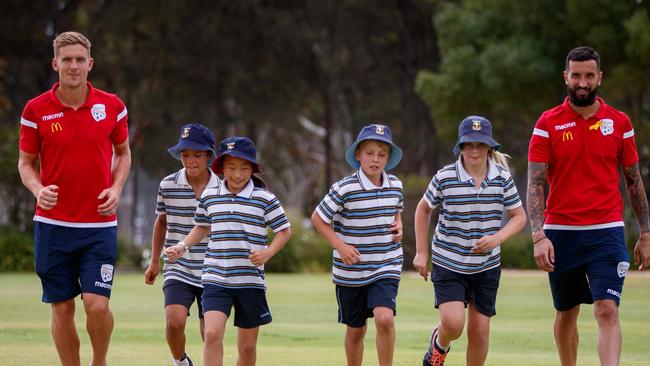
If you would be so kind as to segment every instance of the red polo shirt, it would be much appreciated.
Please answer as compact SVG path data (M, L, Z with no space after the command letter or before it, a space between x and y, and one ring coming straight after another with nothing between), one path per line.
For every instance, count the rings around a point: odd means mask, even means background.
M623 201L619 189L619 166L627 167L638 162L638 155L635 143L634 129L627 115L606 104L602 98L597 98L601 105L595 115L586 120L571 108L567 97L563 104L544 112L537 122L530 141L528 160L532 162L548 163L547 179L550 187L545 214L546 218L544 228L559 229L591 229L618 226L622 226Z
M71 108L63 105L55 95L55 91L59 86L58 82L52 89L29 101L24 109L21 120L19 148L26 153L39 155L41 180L43 185L55 184L59 187L57 204L50 210L43 210L37 206L34 220L59 225L73 227L107 227L116 225L116 216L107 217L99 215L96 207L104 202L97 199L100 192L112 185L111 168L113 153L113 146L124 142L128 139L127 110L123 103L117 96L95 88L88 82L89 92L85 103L75 111Z

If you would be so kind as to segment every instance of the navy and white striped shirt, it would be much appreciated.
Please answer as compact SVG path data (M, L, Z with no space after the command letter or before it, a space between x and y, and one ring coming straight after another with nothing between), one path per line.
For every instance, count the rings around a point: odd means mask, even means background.
M279 201L275 195L263 189L255 187L251 178L243 190L236 195L229 192L224 181L220 188L205 190L198 205L194 219L194 224L202 226L210 226L209 242L205 257L202 281L203 285L214 285L229 288L266 288L264 266L256 267L249 259L250 251L267 249L267 226L276 233L291 226Z
M512 210L522 205L514 182L508 170L489 159L487 176L479 188L475 188L475 182L465 170L460 159L453 164L447 165L434 176L423 197L431 209L442 205L432 244L432 263L456 272L470 274L491 269L500 266L500 247L498 246L486 253L472 253L472 248L480 237L494 234L500 230L504 209Z
M166 177L160 182L157 198L156 215L166 215L167 227L164 244L165 248L175 245L187 235L194 226L193 219L199 201L187 180L185 169L181 170ZM207 237L193 247L180 258L170 263L163 251L164 264L163 269L164 281L175 279L201 288L201 278L205 251L207 247ZM210 179L205 189L220 187L221 183L220 179L210 170Z
M360 169L353 175L346 177L335 183L316 209L323 221L332 225L337 236L344 242L355 247L361 254L359 263L347 265L342 261L337 251L333 249L333 282L338 285L354 287L366 285L383 278L390 278L399 280L403 262L403 253L401 243L394 243L390 228L397 214L403 210L403 195L402 182L396 177L382 172L382 187L376 187Z

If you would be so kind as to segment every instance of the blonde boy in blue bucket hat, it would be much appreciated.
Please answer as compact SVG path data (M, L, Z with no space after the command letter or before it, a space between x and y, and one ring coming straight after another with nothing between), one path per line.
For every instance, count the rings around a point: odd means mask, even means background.
M156 212L157 216L153 229L151 262L145 273L145 283L152 285L160 271L159 266L159 259L163 249L174 246L188 234L193 226L193 217L203 190L221 186L221 181L208 165L217 157L214 149L215 137L209 129L199 124L186 124L181 129L178 143L167 150L171 156L182 162L182 169L165 177L160 183L158 192ZM166 324L166 336L175 366L193 366L192 360L185 354L185 326L191 305L196 301L201 333L203 337L204 323L201 299L203 289L201 279L204 257L207 245L207 238L203 238L201 242L172 263L165 254L163 270L163 289L165 302Z
M495 302L500 278L500 244L524 228L526 217L516 187L508 169L507 156L498 152L500 145L493 139L491 121L479 116L468 116L459 124L458 139L453 151L460 156L455 163L446 166L435 174L416 209L415 224L417 253L413 261L414 267L426 281L428 274L428 230L432 210L439 210L440 214L431 247L432 259L431 280L434 286L435 306L440 311L440 323L434 328L422 364L426 366L443 366L450 348L450 343L461 336L465 323L465 308L467 308L467 325L468 343L465 363L470 366L483 365L487 356L490 318L496 314ZM511 219L502 229L501 224L504 210Z
M385 172L398 166L403 151L393 143L390 127L384 125L373 124L364 127L346 153L346 160L357 172L335 183L314 211L311 218L314 226L333 246L333 281L336 286L336 296L339 307L338 321L346 325L345 350L348 365L361 365L363 357L363 344L369 318L374 317L377 332L376 343L379 365L392 365L395 339L394 317L396 313L396 301L403 260L401 241L402 227L400 214L403 209L403 197L402 182L395 176Z

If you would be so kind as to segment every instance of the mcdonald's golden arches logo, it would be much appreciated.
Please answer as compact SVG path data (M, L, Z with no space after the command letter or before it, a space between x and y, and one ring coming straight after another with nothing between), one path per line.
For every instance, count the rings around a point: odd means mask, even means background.
M574 140L574 139L573 135L571 131L567 131L562 133L562 139L563 143L565 141Z
M51 132L59 132L63 130L63 129L60 123L58 122L55 122L51 123Z

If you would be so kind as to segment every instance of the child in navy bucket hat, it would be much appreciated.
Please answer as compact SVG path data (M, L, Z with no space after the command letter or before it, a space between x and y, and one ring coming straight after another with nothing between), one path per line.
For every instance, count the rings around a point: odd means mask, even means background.
M182 163L182 169L165 177L160 183L158 192L156 211L157 217L154 223L152 239L151 261L145 273L145 283L153 285L159 272L159 259L163 249L174 246L189 233L193 225L192 217L198 205L199 198L205 190L219 187L222 183L215 173L210 170L209 164L216 156L214 148L215 139L213 134L206 126L192 123L181 127L178 143L168 149L169 153ZM184 329L191 306L196 301L199 321L203 330L203 313L200 300L203 289L201 282L202 266L207 245L207 238L203 238L201 242L177 260L172 261L164 254L163 277L163 287L167 329L166 334L172 357L174 366L191 366L193 361L185 354Z
M483 364L487 356L490 318L496 314L496 297L500 276L500 244L524 228L526 217L515 184L507 166L507 155L496 152L501 146L492 138L492 127L489 120L480 116L468 116L459 124L457 141L453 151L460 156L455 163L446 166L435 174L416 209L415 220L416 243L417 251L413 263L414 267L426 281L428 275L428 233L431 214L434 210L439 212L438 222L431 245L432 261L431 279L434 286L435 306L440 312L441 323L433 329L423 360L423 365L443 365L450 349L450 343L461 335L465 324L452 320L468 318L467 325L468 343L467 356L477 360L477 364ZM505 211L511 219L501 228L502 216ZM465 307L469 315L465 317Z
M272 322L272 317L266 298L266 286L264 264L282 249L291 236L290 224L281 204L274 194L254 184L254 173L261 171L253 141L246 137L229 137L220 142L217 156L211 167L224 177L220 187L204 190L194 216L194 227L186 238L165 251L171 259L179 258L207 235L209 240L203 265L202 283L204 288L202 299L205 322L204 364L221 364L223 360L223 338L227 320L234 307L234 324L238 329L238 364L248 365L255 364L257 337L260 326ZM267 231L270 227L275 233L273 240L268 244Z
M317 207L311 217L313 225L330 243L333 248L333 260L332 275L339 307L339 322L346 325L345 347L347 359L361 359L363 355L363 344L368 318L374 317L377 331L377 343L382 345L378 352L379 364L392 364L395 334L394 317L396 313L396 300L403 262L401 213L403 209L403 195L402 182L395 176L385 172L397 166L402 156L402 150L393 142L390 127L379 124L364 126L354 143L347 149L346 160L357 172L335 183Z

